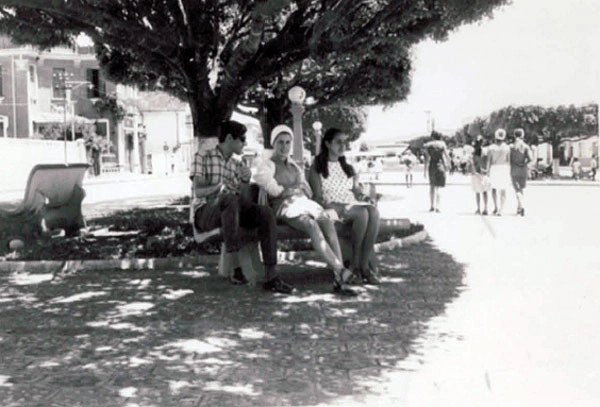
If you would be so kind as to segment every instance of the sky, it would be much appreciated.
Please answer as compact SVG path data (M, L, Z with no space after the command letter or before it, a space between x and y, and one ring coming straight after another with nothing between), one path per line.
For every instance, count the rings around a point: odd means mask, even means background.
M427 128L427 110L435 123L435 128L449 135L476 116L485 116L501 107L533 104L547 106L578 104L600 101L600 0L513 0L512 4L495 10L493 19L483 19L477 23L461 27L452 33L446 42L423 41L413 49L413 67L411 92L407 100L386 109L375 107L368 109L367 130L361 138L367 141L389 139L406 140L424 134Z

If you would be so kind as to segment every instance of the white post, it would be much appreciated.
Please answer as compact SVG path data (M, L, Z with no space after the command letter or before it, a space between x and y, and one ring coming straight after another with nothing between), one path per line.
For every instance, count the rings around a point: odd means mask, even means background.
M315 156L316 156L320 153L321 141L322 123L319 121L315 121L312 126L314 131L315 139Z
M306 96L305 90L297 85L289 90L288 95L292 105L290 110L293 116L293 130L294 134L293 147L293 158L300 167L304 169L303 148L302 115L304 111L303 103Z
M15 66L14 55L11 55L11 69L12 73L11 77L12 93L13 115L13 136L16 140L17 136L17 112L16 89L16 79L15 75L16 73Z

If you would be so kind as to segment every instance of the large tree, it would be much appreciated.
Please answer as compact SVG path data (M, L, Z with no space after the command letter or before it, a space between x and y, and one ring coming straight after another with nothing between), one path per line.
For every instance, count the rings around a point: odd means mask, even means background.
M460 25L477 20L509 0L176 0L0 0L0 29L17 41L47 47L72 41L80 33L86 33L94 42L98 59L109 77L119 83L134 84L144 89L162 89L189 102L196 136L216 135L219 123L228 118L239 103L262 104L270 99L281 102L287 89L295 84L303 86L315 101L315 107L341 102L352 106L397 102L407 95L410 82L410 47L425 38L445 39L449 31Z

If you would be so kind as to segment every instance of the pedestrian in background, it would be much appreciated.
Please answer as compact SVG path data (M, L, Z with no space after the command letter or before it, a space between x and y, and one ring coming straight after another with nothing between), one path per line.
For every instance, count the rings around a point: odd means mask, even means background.
M524 216L525 211L524 206L524 193L528 172L528 165L532 160L532 153L530 147L524 142L524 129L518 128L513 131L514 138L514 142L511 147L510 154L511 179L516 195L518 207L517 208L517 215Z
M572 161L571 167L572 171L572 178L578 181L581 177L581 172L582 166L581 168L581 163L577 157L574 157Z
M471 169L471 178L472 188L475 193L477 209L476 214L488 215L488 192L490 189L490 182L487 176L486 171L487 166L486 161L486 154L483 146L484 140L482 136L478 135L474 143L472 151L470 167ZM481 200L483 200L484 209L481 212Z
M506 131L500 127L495 133L495 143L488 147L487 153L488 159L488 172L492 190L492 198L494 206L494 215L498 216L502 215L506 199L506 190L511 186L510 165L510 147L505 143L506 135ZM498 203L498 194L499 195L499 202Z
M430 188L430 212L440 212L441 188L445 187L446 183L446 173L451 162L446 144L442 139L442 134L435 131L431 133L432 140L424 144L425 152L424 176L427 180L429 176Z
M406 187L408 188L412 187L413 183L413 176L412 171L413 167L417 161L417 157L409 150L408 152L403 155L401 162L406 166L405 175L405 179Z
M596 159L596 155L594 154L593 153L590 163L590 179L593 181L595 181L596 173L597 173L598 163Z

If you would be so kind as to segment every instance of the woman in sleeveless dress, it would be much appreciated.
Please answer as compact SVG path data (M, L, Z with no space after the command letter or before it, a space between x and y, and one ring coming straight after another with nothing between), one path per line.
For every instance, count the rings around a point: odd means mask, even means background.
M487 151L488 161L488 170L489 178L492 190L492 198L494 206L494 215L501 216L503 211L504 206L506 199L506 190L511 187L510 164L510 147L505 143L506 133L505 129L498 129L495 133L495 144L489 146ZM498 205L498 193L500 196L500 201Z
M345 268L342 261L342 255L334 223L322 206L312 199L312 191L305 178L304 172L290 157L293 136L293 132L287 125L277 125L271 133L271 143L273 150L271 157L262 161L257 168L255 179L256 183L266 191L269 197L269 204L273 209L277 217L293 228L304 232L310 237L313 248L328 265L334 270L334 291L343 295L354 295L358 294L346 284L352 276L351 271Z
M351 222L352 226L352 251L351 268L355 276L363 282L370 284L378 284L379 280L374 262L371 258L379 229L379 212L374 202L361 191L356 173L351 165L347 163L344 155L348 137L341 129L331 128L326 131L322 139L320 152L315 158L310 170L309 181L314 193L314 199L325 207L335 210L340 220Z

